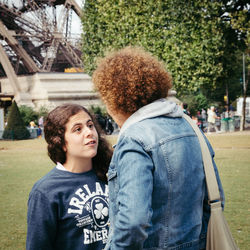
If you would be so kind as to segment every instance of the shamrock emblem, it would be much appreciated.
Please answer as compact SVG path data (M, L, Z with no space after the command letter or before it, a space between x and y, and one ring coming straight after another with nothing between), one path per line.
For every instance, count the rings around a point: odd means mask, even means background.
M107 207L103 207L105 206L101 203L99 203L95 205L95 209L94 211L95 217L98 219L102 219L103 221L104 217L108 216L108 209Z
M106 226L109 220L108 211L108 204L106 200L99 196L93 199L91 203L92 211L92 215L95 223L98 227L102 227Z

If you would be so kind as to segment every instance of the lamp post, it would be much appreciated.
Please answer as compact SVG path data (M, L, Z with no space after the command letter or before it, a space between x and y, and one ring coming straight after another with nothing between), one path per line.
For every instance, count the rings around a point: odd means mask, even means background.
M245 73L245 55L243 52L243 98L242 109L242 113L240 127L240 131L243 131L245 128L245 118L246 102L246 88Z

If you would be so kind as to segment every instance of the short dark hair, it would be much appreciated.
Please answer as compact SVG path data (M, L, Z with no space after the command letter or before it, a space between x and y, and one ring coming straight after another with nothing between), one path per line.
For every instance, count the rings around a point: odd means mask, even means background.
M44 123L44 129L45 139L47 143L48 154L51 160L55 163L59 162L63 165L66 161L66 154L63 148L65 145L65 137L66 125L69 120L73 115L77 114L81 111L86 112L91 118L97 131L99 139L97 154L93 159L93 168L100 179L106 181L106 174L108 170L109 163L112 155L112 151L106 139L102 136L100 127L94 117L87 109L80 105L74 104L64 104L57 107L49 113Z
M187 109L188 105L187 103L183 103L183 108L186 109Z

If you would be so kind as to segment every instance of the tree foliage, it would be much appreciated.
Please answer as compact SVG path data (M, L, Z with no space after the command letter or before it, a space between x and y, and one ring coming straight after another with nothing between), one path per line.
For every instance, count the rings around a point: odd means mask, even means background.
M5 139L20 140L24 139L28 139L30 137L30 133L29 132L25 126L21 116L17 105L15 101L13 101L8 116L7 125L4 130L3 137Z
M207 110L208 107L209 109L209 105L208 102L206 98L203 94L199 93L199 94L194 96L192 95L187 95L182 98L183 103L187 103L188 105L188 109L190 113L191 116L195 116L197 115L197 111L201 111L202 109Z
M31 107L25 105L21 105L19 108L20 113L25 125L29 127L30 121L34 121L36 125L37 123L38 125L38 121L39 117L43 116L44 118L46 117L48 113L48 109L42 105L38 111L35 110Z
M19 109L20 113L21 116L23 120L25 125L29 127L30 121L34 121L37 125L38 116L37 112L36 112L30 107L25 105L21 105Z
M243 8L236 8L236 10L230 14L232 26L238 33L239 37L241 37L244 41L245 46L245 50L243 53L243 64L242 81L243 97L242 114L241 121L240 130L244 130L245 128L246 112L246 102L247 94L249 94L248 90L248 86L250 75L250 16L249 9Z
M96 66L96 58L104 55L107 50L114 49L118 49L130 45L143 47L165 62L167 70L172 74L174 87L179 96L202 92L210 98L213 98L214 93L220 92L219 98L223 100L225 93L226 86L234 85L239 83L239 67L237 60L241 44L236 31L231 27L230 18L224 18L224 14L235 1L215 1L209 0L197 1L165 0L167 1L153 0L122 0L96 1L86 0L84 7L82 20L83 30L83 59L86 72L91 75ZM233 7L229 10L233 12Z

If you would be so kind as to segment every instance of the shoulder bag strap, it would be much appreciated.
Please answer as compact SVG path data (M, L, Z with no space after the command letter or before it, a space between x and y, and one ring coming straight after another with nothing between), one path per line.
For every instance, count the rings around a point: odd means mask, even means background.
M184 117L189 124L190 124L197 135L201 148L203 160L204 170L205 172L208 195L209 202L217 201L220 200L220 195L217 181L214 169L211 155L208 147L203 135L198 127L194 122L188 115L184 114L183 115L183 119Z

